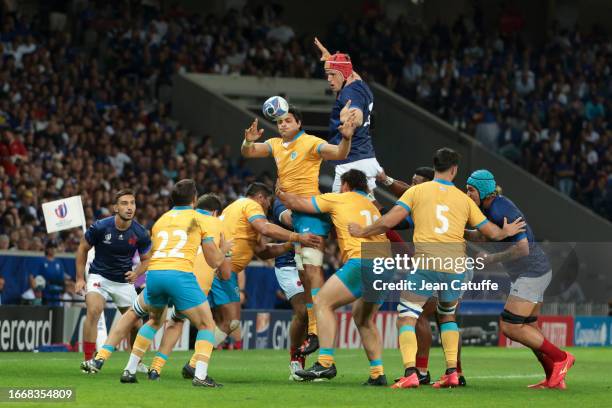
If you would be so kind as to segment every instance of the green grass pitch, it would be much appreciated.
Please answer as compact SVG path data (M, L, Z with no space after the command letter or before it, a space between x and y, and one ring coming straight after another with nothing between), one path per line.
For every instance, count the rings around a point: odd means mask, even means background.
M464 388L435 390L428 386L412 390L366 387L361 385L368 375L368 364L362 350L337 350L338 376L330 382L308 383L295 383L288 380L288 365L287 352L270 350L232 351L214 351L209 375L225 385L222 389L206 389L193 387L189 381L181 379L180 368L190 355L186 352L173 353L163 372L161 382L149 382L144 374L139 374L139 384L120 384L119 378L127 357L126 353L115 353L105 365L103 371L96 375L82 374L79 369L82 353L1 353L0 358L0 387L73 387L76 391L76 402L52 403L47 406L86 407L151 407L160 408L197 406L202 407L347 407L472 407L531 407L538 406L565 407L570 406L579 408L609 406L612 387L612 348L572 348L577 360L567 379L568 390L527 390L526 385L539 381L543 376L542 371L531 352L525 349L465 347L463 351L463 363L468 386ZM390 381L402 373L399 351L387 349L384 354L385 371ZM440 348L432 349L430 364L431 376L437 378L442 372L442 354ZM0 403L2 407L39 407L40 403L22 402L18 403ZM149 352L144 362L149 362L153 354Z

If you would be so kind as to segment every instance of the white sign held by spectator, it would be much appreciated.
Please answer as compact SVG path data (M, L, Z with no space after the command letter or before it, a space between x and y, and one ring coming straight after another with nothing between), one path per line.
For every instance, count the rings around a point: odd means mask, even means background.
M42 204L42 207L46 225L47 233L51 233L77 227L85 227L85 219L81 196L74 196L72 197L66 198Z

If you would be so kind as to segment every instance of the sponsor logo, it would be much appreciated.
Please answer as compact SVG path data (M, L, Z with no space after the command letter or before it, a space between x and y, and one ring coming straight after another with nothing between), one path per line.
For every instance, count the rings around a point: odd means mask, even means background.
M39 321L18 319L12 320L7 319L0 322L0 350L5 351L11 350L14 351L32 351L41 345L51 343L51 320L50 315L47 321Z
M68 214L68 208L66 204L64 203L63 203L57 206L54 211L56 216L60 219L64 219Z
M111 241L112 235L113 234L110 233L106 234L104 238L105 238L103 242L105 244L111 244Z
M575 327L575 346L604 346L607 344L608 326L605 322L600 325L597 325L589 327L583 327L582 321L578 320Z

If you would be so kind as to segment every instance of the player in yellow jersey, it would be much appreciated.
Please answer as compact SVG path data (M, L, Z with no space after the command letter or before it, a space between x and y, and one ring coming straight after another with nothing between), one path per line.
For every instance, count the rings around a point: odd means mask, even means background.
M198 331L195 346L197 358L195 377L192 382L194 386L216 387L221 386L207 374L214 341L213 331L215 326L206 296L201 290L193 273L195 257L200 246L206 261L213 268L220 267L225 258L225 254L231 250L232 244L221 235L219 245L215 244L209 225L210 218L195 211L194 207L197 195L195 183L192 179L184 179L175 184L171 196L174 207L159 218L152 228L153 252L147 275L145 300L149 310L149 321L140 329L127 365L121 377L121 382L137 382L135 374L136 366L148 348L163 320L166 305L172 304L178 312L187 317Z
M182 333L185 319L183 315L173 310L170 319L170 323L166 325L159 348L151 364L148 374L149 380L158 380L165 364ZM214 194L205 194L198 198L195 211L208 218L209 233L213 238L215 243L219 246L222 234L226 240L233 238L230 232L225 225L218 217L221 213L222 207L220 198ZM231 254L227 253L223 262L219 268L215 269L208 265L200 248L194 262L194 272L199 286L206 296L208 295L216 272L223 279L229 279L231 271ZM185 378L193 378L196 364L196 354L194 353L190 362L186 364L183 370Z
M335 310L340 307L354 302L353 307L353 318L361 336L366 354L370 362L370 376L365 385L387 385L382 363L382 340L373 319L382 302L381 298L364 297L364 278L367 273L372 247L386 257L389 249L389 242L384 233L366 238L355 238L349 234L348 224L357 220L365 226L380 217L380 213L368 196L368 184L366 174L359 170L351 169L341 175L341 192L324 194L307 198L280 191L278 196L288 208L307 213L330 213L337 234L338 242L344 264L322 287L315 300L315 306L319 335L320 348L317 362L309 369L295 371L296 375L307 380L311 380L323 378L330 379L336 376L337 371L334 362L334 345L337 324ZM367 254L362 251L362 244L371 245Z
M525 224L520 218L511 224L504 223L503 230L489 222L472 200L452 183L457 174L460 155L451 149L443 148L435 152L434 159L435 180L414 186L405 192L390 211L367 228L357 224L351 224L349 230L354 237L366 237L384 233L411 214L415 227L413 239L415 247L413 262L422 260L418 269L408 279L416 289L402 292L398 306L399 317L397 323L399 331L399 344L405 370L404 376L395 383L393 388L414 388L420 386L416 366L417 341L415 331L415 325L425 303L433 294L433 284L438 290L438 308L441 336L446 362L447 371L433 387L437 388L458 386L457 370L458 328L455 319L455 311L460 292L453 283L465 280L462 272L459 277L455 269L447 267L449 258L457 265L465 259L465 247L464 230L467 224L476 228L491 240L500 240L523 231Z
M238 326L240 317L240 300L237 275L245 269L255 254L262 259L273 258L280 255L291 248L276 244L263 245L260 241L260 234L281 241L297 243L306 247L319 247L322 238L310 232L300 234L286 229L278 225L268 222L266 215L271 205L273 193L264 183L253 183L247 188L246 197L238 199L226 207L221 216L223 222L229 229L234 239L234 247L232 253L232 271L230 279L223 280L216 276L213 281L209 297L210 304L214 311L219 330L215 332L216 345L221 342Z
M323 160L343 160L348 156L351 146L351 140L356 128L356 114L353 109L346 122L338 127L342 136L338 145L330 144L320 138L305 133L302 127L302 115L294 106L290 106L289 112L277 121L277 126L280 136L271 138L262 143L254 143L263 135L263 129L259 131L257 118L245 132L245 139L241 148L242 156L249 158L258 158L273 157L276 162L279 186L283 191L307 198L319 194L319 176L320 166ZM318 248L304 248L296 247L296 263L303 272L301 277L305 290L309 321L307 338L300 350L304 356L318 349L318 340L316 336L316 326L312 300L320 289L324 281L322 269L324 241ZM326 238L331 228L329 218L321 214L306 214L296 211L292 212L292 226L297 233L310 232ZM350 99L346 104L347 110L350 105Z
M112 328L102 348L98 352L94 358L84 362L82 367L83 371L94 374L102 370L105 361L109 359L119 343L136 324L139 320L147 317L149 313L145 298L147 291L146 286L131 307ZM178 340L183 328L184 316L173 312L170 319L171 323L166 326L159 349L148 372L149 379L154 380L158 379L162 369L172 349ZM214 242L219 246L222 232L227 240L231 240L231 234L217 216L221 214L221 200L215 194L205 194L198 199L196 211L208 217L208 224L210 235L214 237ZM202 249L199 247L194 263L194 273L200 287L207 296L216 271L206 263ZM231 268L231 255L227 253L225 259L217 270L225 279L229 279ZM192 361L191 377L192 379L196 361Z

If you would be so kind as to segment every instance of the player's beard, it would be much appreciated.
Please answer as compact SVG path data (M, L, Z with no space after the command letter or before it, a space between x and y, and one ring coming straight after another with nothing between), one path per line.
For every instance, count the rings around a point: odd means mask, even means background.
M120 213L117 213L117 214L121 220L125 222L129 222L133 220L134 216L134 214L128 217L129 216L124 216Z

